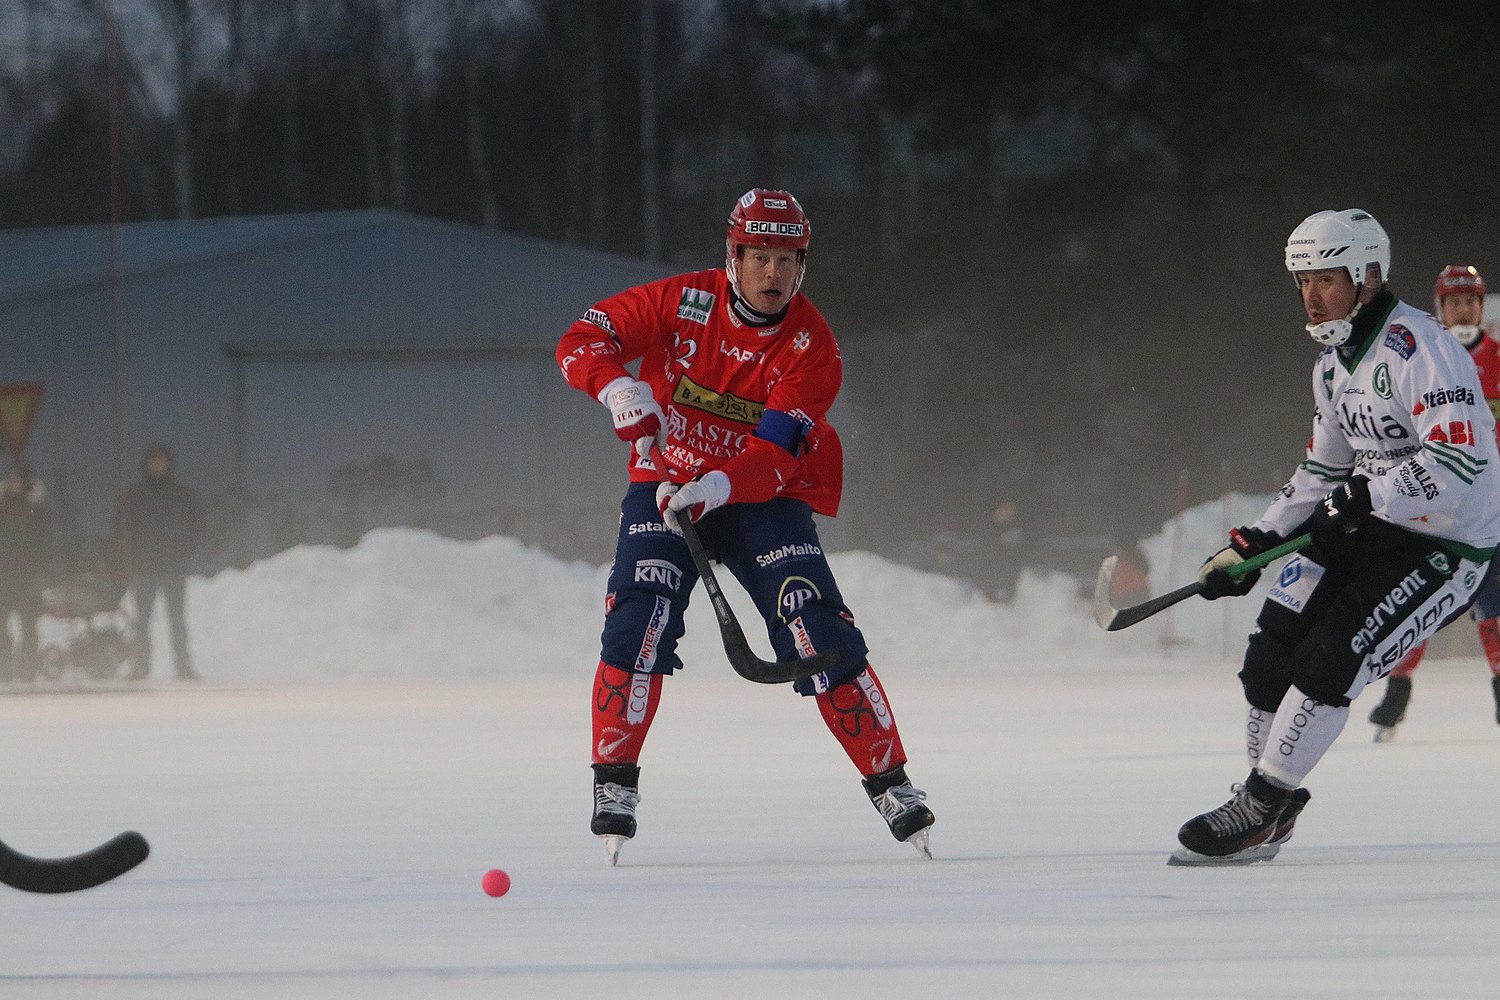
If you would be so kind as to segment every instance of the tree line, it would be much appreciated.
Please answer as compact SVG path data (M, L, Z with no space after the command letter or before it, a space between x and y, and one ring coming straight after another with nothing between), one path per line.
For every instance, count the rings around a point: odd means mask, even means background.
M696 267L716 261L727 204L751 184L792 187L813 215L815 239L807 290L837 322L851 358L878 358L885 368L850 371L870 399L887 398L900 419L870 421L891 438L872 488L851 502L873 521L962 468L981 512L1003 497L1046 510L1049 532L1140 534L1171 513L1180 474L1187 472L1192 501L1228 488L1266 491L1300 456L1310 347L1279 255L1287 231L1312 210L1357 206L1374 211L1394 237L1397 292L1426 305L1436 270L1454 260L1494 269L1495 173L1485 149L1500 116L1500 69L1490 50L1500 11L1478 4L1429 10L1378 1L1343 19L1264 0L1231 4L1178 0L1119 5L953 0L13 0L1 21L0 225L9 227L384 207Z

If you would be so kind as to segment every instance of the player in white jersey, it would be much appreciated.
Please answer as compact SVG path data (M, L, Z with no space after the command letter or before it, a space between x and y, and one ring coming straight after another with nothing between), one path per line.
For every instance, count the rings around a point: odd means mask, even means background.
M1479 374L1480 384L1493 414L1500 411L1500 342L1487 335L1482 325L1486 283L1473 265L1448 265L1437 277L1434 288L1434 314L1471 354ZM1495 719L1500 723L1500 560L1491 560L1489 574L1470 610L1491 675L1491 686L1496 706ZM1422 660L1427 644L1420 645L1407 654L1388 676L1384 697L1370 713L1376 743L1394 739L1396 727L1404 717L1412 693L1414 672Z
M1311 336L1324 347L1313 367L1314 420L1304 460L1259 521L1231 532L1228 545L1206 561L1199 575L1208 599L1248 593L1258 573L1232 580L1225 570L1292 537L1310 533L1310 544L1286 563L1261 610L1239 674L1248 704L1245 738L1251 771L1227 803L1182 825L1173 864L1228 864L1270 859L1285 843L1310 796L1301 784L1343 729L1355 696L1472 603L1500 535L1500 465L1494 423L1466 349L1428 314L1398 300L1387 287L1391 260L1389 237L1369 213L1353 209L1315 213L1289 236L1285 261L1299 289Z

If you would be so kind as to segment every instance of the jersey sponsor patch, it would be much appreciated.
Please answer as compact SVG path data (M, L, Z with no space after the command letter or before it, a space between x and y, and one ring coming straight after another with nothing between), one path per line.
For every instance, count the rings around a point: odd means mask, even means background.
M713 293L699 289L684 287L677 311L677 318L704 325L708 324L716 298Z
M612 335L617 334L608 315L600 309L591 308L582 316L583 320L606 331Z
M1325 567L1299 555L1293 557L1283 568L1268 595L1268 600L1274 601L1300 614L1323 575Z
M765 403L742 398L727 392L721 393L705 388L685 375L680 378L672 396L672 403L707 412L723 418L752 425L759 425L765 409Z
M1404 326L1398 323L1390 326L1386 333L1385 340L1385 346L1391 349L1404 359L1409 360L1416 351L1417 343L1414 335Z
M1420 414L1422 407L1435 407L1458 404L1472 406L1477 404L1476 396L1472 388L1461 385L1450 387L1442 387L1423 393L1421 397L1421 403L1412 409L1414 415Z

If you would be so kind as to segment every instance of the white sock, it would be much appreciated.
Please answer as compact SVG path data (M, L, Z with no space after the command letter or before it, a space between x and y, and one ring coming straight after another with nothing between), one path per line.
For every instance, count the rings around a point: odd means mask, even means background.
M1268 735L1275 713L1266 712L1250 705L1247 710L1245 729L1245 738L1247 755L1251 768L1257 767L1267 744Z
M1258 767L1264 777L1289 789L1298 787L1341 733L1349 714L1349 706L1333 707L1314 700L1293 686L1284 697L1272 722Z

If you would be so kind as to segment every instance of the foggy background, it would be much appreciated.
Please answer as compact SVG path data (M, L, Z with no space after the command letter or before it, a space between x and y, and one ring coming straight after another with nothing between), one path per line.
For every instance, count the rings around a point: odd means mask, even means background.
M1489 6L1366 4L1348 18L1270 2L1137 4L1115 11L1047 3L700 0L7 0L0 16L0 227L17 230L381 208L642 261L670 272L720 264L725 214L748 186L789 187L807 208L815 231L804 290L830 319L846 355L846 390L834 415L850 454L844 510L831 540L994 586L995 506L1014 502L1022 532L1006 558L1090 573L1105 549L1154 533L1175 511L1231 491L1268 494L1292 471L1308 432L1308 372L1315 350L1280 256L1287 232L1313 210L1359 206L1373 212L1393 237L1396 293L1429 309L1433 277L1450 261L1492 272L1496 170L1486 142L1500 123L1494 39L1500 14ZM395 457L378 449L321 455L324 502L363 488L403 498L362 523L422 522L423 491L462 477L416 446ZM592 535L534 522L513 533L573 557L608 560L612 521ZM143 435L128 398L99 432L131 473ZM206 478L202 462L182 469L235 530L233 483ZM507 445L502 427L455 428L479 466ZM624 486L620 468L600 465L593 483L608 506ZM576 392L573 415L610 440L602 410ZM31 455L44 474L69 468L68 455ZM0 381L25 379L14 358L0 351ZM55 413L55 398L38 413L38 441Z

